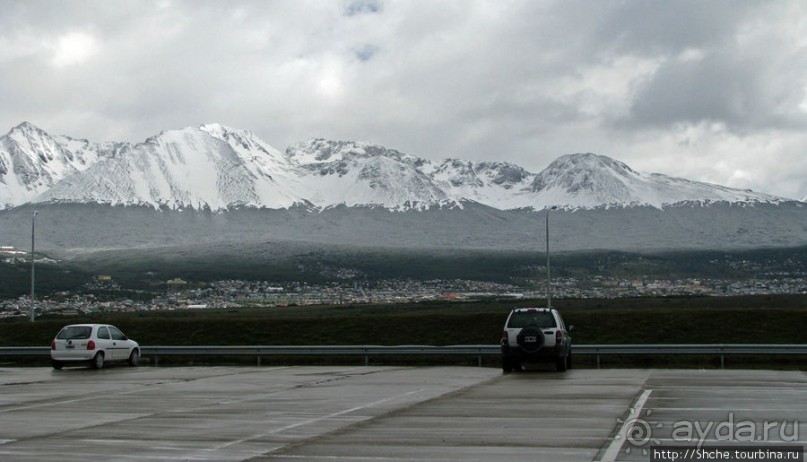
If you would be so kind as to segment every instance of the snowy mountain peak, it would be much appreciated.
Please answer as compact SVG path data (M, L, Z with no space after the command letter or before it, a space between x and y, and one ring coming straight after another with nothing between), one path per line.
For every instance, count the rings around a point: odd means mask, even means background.
M317 138L306 141L300 142L286 149L285 155L301 164L308 165L330 162L337 162L343 160L345 156L349 156L350 154L363 155L365 152L362 144L356 142L334 141Z
M541 202L547 206L557 206L563 208L591 208L603 206L623 206L648 205L659 208L669 205L685 202L698 202L702 203L715 202L776 202L784 199L773 196L671 177L659 174L647 174L635 171L623 163L605 156L588 153L565 155L557 159L535 177L530 187L531 191L542 198Z
M219 137L226 136L226 134L231 133L237 132L242 133L251 133L245 130L240 130L231 128L218 123L207 123L209 124L204 124L198 127L201 130L211 134L211 135Z
M582 201L581 206L595 206L595 204L628 204L641 201L642 198L634 195L630 185L632 181L637 180L640 175L624 164L605 156L588 153L564 155L554 161L534 179L531 188L532 192L541 193L556 198L555 201L563 199L560 203L552 205L566 204L569 199ZM567 195L568 199L562 198Z
M520 166L507 162L481 162L476 164L477 174L485 176L494 184L509 189L522 183L534 175L529 172Z
M186 208L218 210L244 206L274 208L285 208L304 201L295 194L293 186L294 170L277 150L263 143L249 132L229 129L219 125L211 125L164 131L116 157L107 158L86 171L70 176L40 196L38 201L75 202L97 202L115 205L147 205L157 208L182 209Z
M4 138L4 144L15 154L22 160L23 156L29 159L34 160L38 159L42 165L46 165L51 162L60 160L73 161L73 154L64 149L47 133L43 130L27 122L23 122L11 130ZM31 168L37 168L33 164Z
M456 205L457 201L420 168L429 162L379 145L364 142L334 141L322 139L313 139L289 147L286 151L286 157L300 166L305 175L304 182L310 202L321 207L331 207L339 205L384 207L393 210L423 209L435 206Z
M230 128L219 124L206 124L199 127L199 130L206 133L215 138L220 139L235 147L239 147L246 150L255 149L263 151L267 151L267 146L250 131ZM279 153L275 150L275 154Z
M395 150L365 142L345 141L336 141L317 138L295 144L286 150L286 156L302 165L314 166L326 164L335 164L363 159L369 159L377 157L385 157L393 160L414 163L421 160Z
M590 153L566 154L559 157L550 164L549 168L558 167L563 167L573 169L609 169L616 172L623 172L633 174L637 173L624 163L607 156Z
M26 121L24 121L18 125L10 130L9 136L14 137L32 137L42 137L49 136L45 131Z
M484 186L484 181L480 178L477 171L477 167L473 162L456 159L447 159L434 170L434 175L441 177L453 187L469 187L471 188Z
M85 169L97 159L98 153L85 142L73 140L66 137L51 137L48 133L28 122L23 122L11 130L7 135L0 137L0 208L9 207L30 201L69 175Z

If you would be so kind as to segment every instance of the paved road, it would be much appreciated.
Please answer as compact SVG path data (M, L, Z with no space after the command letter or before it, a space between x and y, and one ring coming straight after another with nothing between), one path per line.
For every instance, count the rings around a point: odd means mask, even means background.
M648 451L671 443L695 445L701 438L708 444L741 444L750 431L749 423L758 424L753 438L799 446L807 446L807 376L804 372L647 370L575 370L562 374L542 369L503 376L497 369L444 367L422 368L380 367L242 367L141 368L113 367L97 371L84 369L0 368L0 461L84 460L295 461L311 460L404 461L493 461L595 461L649 460ZM698 430L688 442L683 431L688 423ZM731 426L733 441L718 441Z

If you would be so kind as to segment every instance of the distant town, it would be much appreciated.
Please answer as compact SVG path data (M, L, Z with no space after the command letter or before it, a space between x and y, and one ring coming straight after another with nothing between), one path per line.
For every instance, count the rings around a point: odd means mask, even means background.
M518 285L468 280L431 280L389 279L373 281L360 279L356 271L349 268L333 269L334 281L326 284L313 284L300 281L284 282L236 280L222 280L211 282L190 282L178 277L163 281L158 291L134 291L124 288L110 275L97 275L82 287L72 291L44 294L35 298L37 314L76 315L103 312L129 312L167 310L190 310L244 307L266 308L291 306L412 303L435 301L465 301L537 299L546 297L546 281L539 276ZM781 272L761 265L752 269L756 277L744 279L693 278L673 279L658 279L647 276L620 278L603 275L551 278L552 298L596 298L690 296L727 296L779 294L807 294L807 268ZM13 299L0 300L0 318L28 316L31 304L29 294ZM0 264L30 264L30 254L10 247L0 247ZM37 258L35 265L57 265L58 261L46 258ZM731 263L742 265L750 262Z

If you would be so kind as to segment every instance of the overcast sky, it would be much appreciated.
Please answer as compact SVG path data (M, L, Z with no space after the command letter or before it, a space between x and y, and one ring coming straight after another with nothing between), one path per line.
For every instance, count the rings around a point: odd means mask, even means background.
M298 141L316 137L368 141L424 158L510 161L536 173L562 154L588 152L611 156L640 171L661 173L801 199L807 197L807 1L778 1L430 0L146 1L0 1L0 134L26 120L51 133L99 141L140 142L162 131L214 122L251 131L280 151Z

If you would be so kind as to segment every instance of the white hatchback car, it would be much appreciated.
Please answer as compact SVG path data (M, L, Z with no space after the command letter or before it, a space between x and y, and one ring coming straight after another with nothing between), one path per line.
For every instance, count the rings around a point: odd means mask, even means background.
M57 334L51 345L51 356L53 368L58 370L66 365L87 363L92 367L98 369L103 367L107 361L127 361L130 366L138 366L140 355L139 344L133 340L129 339L117 328L111 325L103 324L76 324L66 326Z

